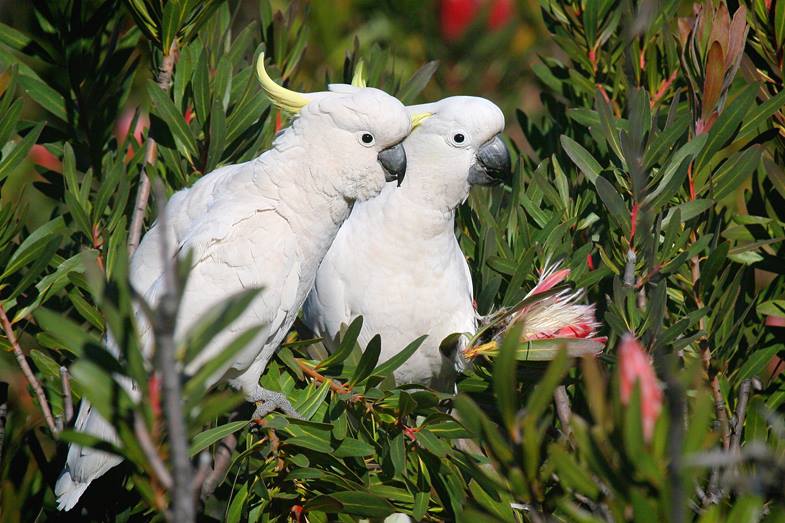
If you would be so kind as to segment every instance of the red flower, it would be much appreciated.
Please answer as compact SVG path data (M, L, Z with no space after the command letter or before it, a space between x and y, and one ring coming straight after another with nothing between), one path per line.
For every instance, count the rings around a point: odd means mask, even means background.
M38 144L34 144L27 155L33 163L46 169L62 174L63 170L62 164L58 158L42 145Z
M649 356L645 351L639 341L632 334L626 334L621 340L618 351L618 363L620 382L620 397L623 405L628 406L636 382L640 384L641 411L644 437L647 442L651 440L656 422L662 408L663 395Z
M452 41L457 40L462 37L466 30L474 20L481 8L491 2L488 20L488 29L493 30L498 29L506 24L510 19L513 13L513 0L442 0L440 16L441 20L441 30L445 40Z

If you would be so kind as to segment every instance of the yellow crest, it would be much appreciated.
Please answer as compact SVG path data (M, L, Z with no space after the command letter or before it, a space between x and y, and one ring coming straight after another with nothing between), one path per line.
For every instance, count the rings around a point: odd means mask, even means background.
M263 89L274 105L282 110L293 113L299 112L303 107L309 103L308 98L302 94L288 89L275 83L268 74L264 66L265 53L262 52L257 61L257 75Z

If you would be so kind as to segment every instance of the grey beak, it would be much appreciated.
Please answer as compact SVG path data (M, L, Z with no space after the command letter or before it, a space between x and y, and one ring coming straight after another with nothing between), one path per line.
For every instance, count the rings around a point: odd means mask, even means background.
M476 156L477 160L470 170L468 180L471 185L496 185L511 176L511 160L509 152L500 135L497 135L491 140L480 147Z
M377 157L385 172L386 181L389 182L397 180L397 185L400 186L404 178L406 170L407 164L406 154L402 144L400 143L396 145L383 150L379 153Z

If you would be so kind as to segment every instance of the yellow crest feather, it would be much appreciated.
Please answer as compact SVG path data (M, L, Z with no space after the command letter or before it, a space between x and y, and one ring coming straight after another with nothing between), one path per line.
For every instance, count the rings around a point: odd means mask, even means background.
M412 130L413 130L423 123L422 122L434 115L428 112L423 112L425 113L420 113L416 114L411 117Z
M303 94L293 91L279 85L273 81L266 71L264 64L265 53L263 51L259 56L256 69L259 81L263 89L274 105L282 110L293 113L299 112L310 101Z
M351 84L353 86L361 88L365 88L367 86L366 79L364 73L364 62L361 60L359 60L355 68Z

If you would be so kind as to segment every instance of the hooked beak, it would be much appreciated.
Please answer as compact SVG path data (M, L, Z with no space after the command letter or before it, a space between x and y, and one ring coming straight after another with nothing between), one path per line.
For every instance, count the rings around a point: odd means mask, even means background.
M383 150L378 154L377 159L384 169L386 181L389 182L397 180L397 185L400 186L404 178L406 170L407 164L406 154L402 144L400 143L396 145Z
M511 160L508 149L502 140L500 135L496 135L493 139L481 146L478 151L475 164L471 166L468 179L469 183L473 185L496 185L500 183L511 175Z

